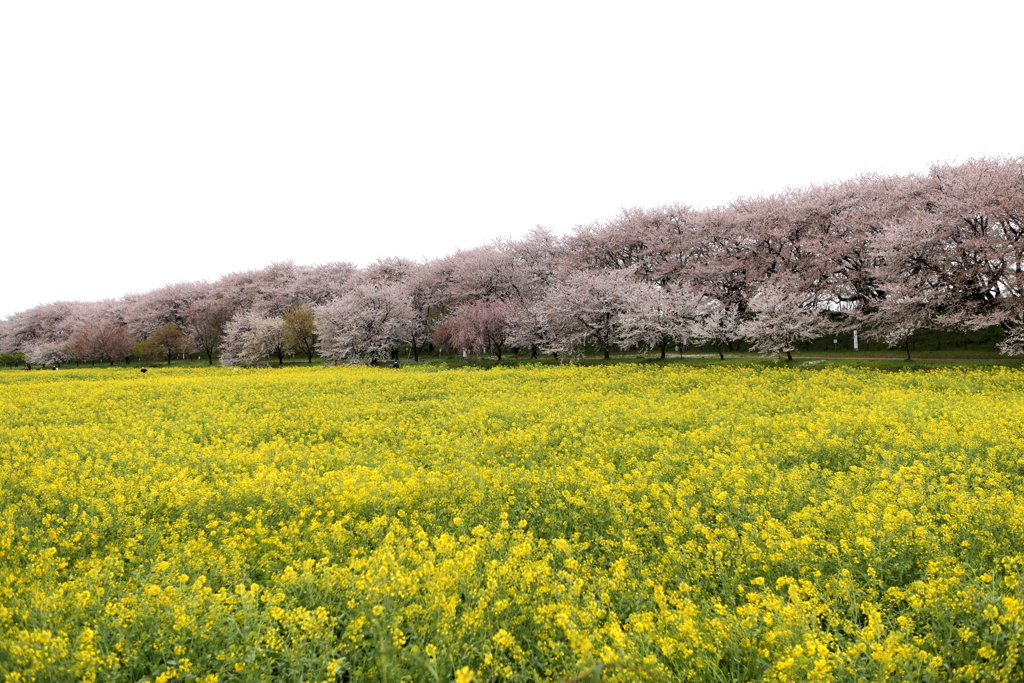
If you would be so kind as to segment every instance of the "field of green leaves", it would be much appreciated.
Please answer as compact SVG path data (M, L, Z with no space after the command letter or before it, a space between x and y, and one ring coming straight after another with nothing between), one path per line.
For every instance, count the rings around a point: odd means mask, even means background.
M90 370L0 374L0 680L18 681L580 681L1021 680L1021 657L1024 544L1024 373L1004 368L895 373L864 369L702 368L623 365L446 370L345 368Z

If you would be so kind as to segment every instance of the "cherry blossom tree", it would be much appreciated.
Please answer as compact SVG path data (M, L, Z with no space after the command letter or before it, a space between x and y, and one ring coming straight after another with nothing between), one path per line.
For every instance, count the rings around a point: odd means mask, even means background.
M705 297L700 300L695 318L689 326L694 344L713 346L718 352L721 360L724 360L724 348L730 344L744 338L740 330L743 319L736 304L726 304L714 298Z
M17 313L5 320L0 332L0 348L10 353L27 351L29 347L42 342L66 342L74 332L88 322L103 317L114 302L104 301L102 302L57 302L45 304Z
M353 280L353 291L369 292L367 287L378 290L377 297L384 296L390 303L391 316L388 328L394 337L388 353L396 358L400 347L408 348L416 361L429 340L428 327L432 317L438 312L434 306L436 300L423 267L409 260L400 258L382 258L371 264Z
M232 273L221 278L215 285L215 295L234 311L257 311L266 317L278 317L286 310L299 303L294 297L295 290L301 278L301 268L290 261L274 263L262 269Z
M342 262L333 262L317 265L300 267L296 275L296 279L288 292L289 297L293 303L293 307L302 305L315 306L322 305L342 295L351 288L352 283L358 272L357 268L350 263Z
M521 239L511 242L507 247L511 257L518 266L514 279L515 289L519 296L519 304L528 305L541 299L554 281L562 277L566 255L564 241L549 229L538 226L531 230Z
M459 305L478 300L499 301L521 300L521 294L518 289L521 281L518 271L521 264L512 252L509 244L500 242L466 251L459 251L447 258L450 268L448 293L451 301Z
M891 217L893 208L900 205L903 196L886 185L887 180L873 175L865 175L844 183L811 187L792 199L803 227L800 234L801 268L802 278L806 284L815 288L821 300L827 302L832 311L850 311L868 304L883 295L879 283L881 259L873 242L881 232L883 223Z
M69 356L76 359L87 361L107 360L112 367L118 360L130 360L134 349L135 339L126 326L110 318L105 317L85 324L77 330L68 341L65 349Z
M528 304L516 306L508 322L511 333L507 344L513 348L517 358L522 349L529 350L531 359L537 359L545 343L546 323L542 314L542 300L534 300Z
M649 209L639 208L626 209L609 222L579 226L565 241L565 254L563 259L571 268L584 269L596 268L603 269L631 268L640 280L664 284L677 280L691 250L690 242L697 234L696 212L684 205L674 204Z
M1015 346L1024 306L1024 158L973 159L960 164L935 164L926 175L864 176L845 182L784 191L767 197L743 197L724 206L698 210L681 205L629 209L607 221L580 226L563 238L539 227L519 240L502 240L423 263L386 257L362 269L341 262L309 267L283 261L261 269L226 275L213 283L179 283L105 302L56 302L21 311L0 322L0 352L15 353L49 343L62 344L85 327L105 320L127 327L130 337L145 338L169 323L179 325L212 362L227 321L238 311L273 319L304 305L324 311L343 298L367 306L383 292L413 314L401 325L391 325L391 348L406 347L417 359L434 331L478 303L499 302L517 307L507 322L510 334L502 345L536 350L544 338L552 350L635 345L664 349L679 335L704 336L719 349L733 343L740 322L761 349L792 346L777 333L817 307L826 308L837 324L862 327L866 335L906 346L914 328L970 329L999 324L1007 335L1007 350ZM631 318L606 300L607 325L595 324L597 292L579 303L574 320L568 292L579 288L583 271L596 278L618 271L627 272L620 298L633 300ZM682 309L665 298L674 290L693 294ZM772 302L781 297L797 297L789 314ZM309 335L304 344L291 340L310 359ZM671 311L686 311L691 318L697 309L696 319L682 320ZM810 315L811 330L822 322ZM633 284L652 286L642 294Z
M819 337L829 331L830 324L826 316L827 311L815 293L802 290L795 278L780 276L763 284L760 290L751 300L749 310L751 315L738 326L739 334L748 340L752 349L776 359L784 352L788 361L792 361L792 351L796 350L799 344Z
M206 298L212 294L213 286L205 282L183 282L168 285L146 293L128 295L122 299L124 321L134 336L143 339L149 338L155 331L168 324L174 324L180 327L185 327L189 312L198 300Z
M415 318L407 288L400 283L362 283L343 296L326 305L316 308L316 325L319 332L318 348L321 356L336 362L359 359L373 363L388 356L410 336L410 328L415 325Z
M279 367L283 364L283 359L289 350L286 341L287 332L283 318L266 318L250 312L237 314L226 324L224 338L221 347L220 363L225 366L233 366L258 367L266 365L266 359L273 356L277 358Z
M76 330L65 343L65 349L69 360L73 360L77 363L86 362L94 364L102 358L99 346L95 339L95 330L89 325Z
M881 341L892 348L903 348L907 355L906 360L911 360L910 340L916 330L938 327L936 319L942 305L934 290L918 289L906 283L891 282L886 284L885 297L875 302L873 306L859 311L857 317L863 324L863 338Z
M1006 355L1017 356L1024 355L1024 311L1019 311L1012 317L1008 317L1004 324L1004 329L1008 330L1005 334L1004 340L997 345L1001 353Z
M23 356L25 362L31 364L58 366L68 359L67 346L66 342L38 341L30 346Z
M450 334L460 328L456 313L478 302L496 302L504 305L493 308L492 312L501 309L504 322L498 329L508 334L501 347L529 348L535 358L543 341L543 324L539 316L540 302L552 285L560 279L566 253L561 239L549 230L537 227L520 240L499 240L483 248L453 254L425 267L425 271L434 274L433 320L445 321L441 325L433 324L438 333L435 338L453 348L474 348L480 345L464 341L459 347L451 344Z
M397 257L382 257L370 264L357 276L357 281L353 284L371 284L380 286L404 283L408 281L417 268L417 264L410 260Z
M434 336L435 343L440 346L477 353L493 353L500 362L504 350L514 333L513 322L518 312L518 307L511 303L496 301L478 301L461 308L457 313L440 326Z
M566 240L566 257L569 267L580 270L591 269L632 269L635 274L642 263L647 246L646 240L651 231L649 212L639 208L622 210L621 215L610 221L602 223L598 222L577 226Z
M100 352L100 357L108 360L112 365L121 358L128 362L133 354L135 339L126 326L111 320L105 320L94 324L98 329L97 340Z
M946 306L937 321L945 327L973 329L998 324L1008 331L1016 320L1024 287L1024 272L1020 269L1024 261L1024 158L1012 159L973 159L956 166L934 165L930 171L924 209L930 221L924 222L923 237L931 242L927 255L930 265L942 275L937 280Z
M677 248L685 255L684 260L676 270L673 282L699 292L707 305L712 301L720 303L727 310L733 310L740 316L746 311L748 299L751 295L751 271L747 264L742 230L736 228L736 210L731 207L717 207L703 212L694 233L680 237L689 239Z
M401 285L401 292L408 302L411 313L408 323L399 329L403 334L401 342L404 347L408 348L415 361L419 361L420 355L430 342L430 328L441 315L442 308L438 305L437 290L433 288L430 273L425 266L418 265Z
M630 270L575 271L564 281L553 285L541 303L540 314L544 322L547 346L551 351L572 356L582 355L588 344L595 346L607 360L610 356L610 349L628 338L625 324L641 305L643 290Z
M864 338L880 340L891 347L903 347L910 360L910 339L917 329L941 327L940 316L955 309L956 294L947 286L947 271L943 264L947 247L945 217L939 214L928 198L928 186L922 178L915 175L884 179L884 201L889 205L881 214L881 230L873 237L871 247L876 259L873 291L851 315L851 320L862 326Z
M206 354L209 366L213 364L213 357L220 346L224 337L225 328L232 315L230 307L221 301L213 300L200 300L193 303L188 309L185 328L192 346L198 350Z
M689 344L694 334L694 328L699 316L701 296L695 291L672 284L661 286L639 282L636 294L637 307L624 315L621 345L625 348L638 347L650 349L659 348L661 360L666 357L668 346L674 343Z

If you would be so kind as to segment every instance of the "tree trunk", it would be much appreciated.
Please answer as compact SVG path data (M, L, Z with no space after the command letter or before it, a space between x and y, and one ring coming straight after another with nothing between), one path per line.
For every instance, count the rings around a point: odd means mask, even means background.
M793 360L790 350L786 352L787 356L787 362L792 362Z
M668 342L666 339L660 346L660 359L663 360L666 358L666 354Z
M910 341L909 337L904 341L904 345L907 355L906 361L912 361L910 350Z
M723 345L719 344L715 347L718 351L720 356L720 360L724 360L724 355L722 351L722 346Z
M610 352L608 346L605 346L603 350L604 352L604 359L606 360L610 359Z

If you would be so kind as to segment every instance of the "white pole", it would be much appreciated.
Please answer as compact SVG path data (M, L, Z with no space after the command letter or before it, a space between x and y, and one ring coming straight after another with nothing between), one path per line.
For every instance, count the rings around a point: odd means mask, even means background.
M853 335L853 350L856 351L858 350L858 334L857 330L854 330Z

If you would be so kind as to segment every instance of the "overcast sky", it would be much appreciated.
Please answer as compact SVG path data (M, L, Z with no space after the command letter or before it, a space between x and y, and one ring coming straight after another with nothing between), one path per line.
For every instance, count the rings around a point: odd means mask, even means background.
M920 172L934 161L961 161L972 156L1024 155L1020 39L1024 2L633 2L606 7L594 2L204 2L32 2L0 4L0 318L46 301L114 298L178 281L207 279L288 259L307 264L347 260L363 266L381 256L432 258L546 225L559 232L615 216L621 208L681 202L699 207L868 172Z

